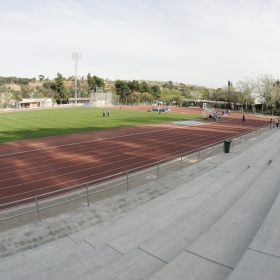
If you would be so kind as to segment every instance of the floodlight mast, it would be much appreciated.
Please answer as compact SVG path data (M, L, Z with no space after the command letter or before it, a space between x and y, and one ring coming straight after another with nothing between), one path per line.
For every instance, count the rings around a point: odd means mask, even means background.
M73 53L72 56L72 60L75 60L75 105L77 105L77 72L78 64L78 60L81 60L81 53L75 52L77 53Z

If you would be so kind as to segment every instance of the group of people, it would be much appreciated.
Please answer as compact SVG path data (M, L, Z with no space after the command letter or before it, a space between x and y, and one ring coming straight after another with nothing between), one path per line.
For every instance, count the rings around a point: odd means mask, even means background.
M106 111L104 109L103 111L103 117L107 116L106 115ZM110 111L108 109L107 111L107 115L109 118L110 114Z
M272 119L270 121L270 127L272 127L272 126L277 128L279 125L279 118L276 118L274 123Z
M230 110L226 109L225 111L223 108L222 113L222 115L230 115Z

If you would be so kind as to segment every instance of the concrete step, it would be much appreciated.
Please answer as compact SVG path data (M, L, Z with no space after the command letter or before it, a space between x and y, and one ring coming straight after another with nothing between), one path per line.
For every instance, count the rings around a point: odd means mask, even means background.
M248 249L242 257L240 261L233 270L230 274L227 279L230 280L241 280L260 279L279 280L280 270L280 258L272 255L265 254ZM278 246L279 248L279 243Z
M160 260L142 251L142 250L137 249L133 252L125 256L120 260L111 264L96 272L86 275L88 276L80 279L100 279L105 280L109 279L122 280L127 279L131 280L142 279L147 279L157 271L164 267L167 264Z
M82 251L78 253L73 253L61 259L58 263L50 264L45 269L41 269L41 272L32 275L31 279L35 279L47 280L52 279L56 280L67 279L67 280L74 279L84 279L88 276L98 271L104 267L109 265L122 259L123 257L122 255L105 244L94 249L89 244L83 243L92 248L87 251ZM25 277L20 279L29 279L31 278Z
M10 267L4 268L0 270L0 274L3 280L4 279L10 280L15 279L27 279L34 278L35 275L42 272L51 270L54 266L61 266L62 262L67 262L73 258L79 259L82 255L88 255L91 251L95 251L93 247L86 243L80 244L76 244L72 243L71 245L58 248L53 244L53 248L46 253L40 254L34 259L34 256L25 258L23 263L19 263Z
M178 188L139 207L133 210L123 214L96 226L92 227L87 230L69 236L76 242L79 242L85 239L88 239L92 236L100 236L102 240L94 245L95 246L100 245L117 236L133 229L133 227L136 221L140 224L143 224L149 222L151 218L156 216L171 209L178 204L178 200L182 197L191 197L195 195L203 189L207 187L210 183L216 181L217 179L213 177L200 182L197 182L193 180L185 185Z
M278 194L277 198L258 232L247 250L238 263L234 268L228 279L279 279L280 271L280 220L279 216L280 208L280 194ZM280 160L278 159L271 164L279 166Z
M168 279L225 279L230 275L229 279L278 279L280 263L280 259L274 256L257 257L255 252L252 253L254 241L257 240L258 245L262 243L256 237L250 246L251 250L247 250L241 260L232 272L232 267L227 266L228 263L220 261L227 254L230 258L234 251L229 249L236 247L236 239L240 239L246 242L246 236L244 240L243 235L248 233L248 227L245 227L243 232L237 232L239 236L234 236L231 230L225 231L227 220L231 218L228 214L232 209L241 207L240 200L251 191L251 187L230 210L215 224L203 235L194 242L194 246L190 245L187 250L178 255L178 257L163 258L163 260L171 260L165 267L149 278L152 279L163 279L164 276ZM221 231L216 231L217 238L209 238L208 243L204 239L216 224L218 224L222 219L224 224L218 229ZM274 203L268 216L274 217L277 219L279 215L280 205L280 199ZM161 250L161 255L156 250L152 250L147 247L155 245L152 239L150 244L145 244L142 249L155 256L161 258L163 254ZM273 241L270 234L268 239L270 244L269 247L279 252L279 242L280 236ZM271 222L271 226L264 222L269 228L268 232L275 234L275 230L280 223L280 218L278 224L272 217ZM170 236L171 246L166 248L166 254L170 254L170 250L176 246L176 242L172 236L179 236L174 232ZM202 251L214 251L213 256L202 254L197 250L191 248L201 248ZM240 222L240 215L236 213L234 224ZM256 170L262 170L262 168L251 167L247 171ZM163 238L161 241L164 244L168 244L169 240ZM257 210L256 214L258 217L262 209L267 207L263 207ZM218 260L212 257L221 254L223 256ZM276 191L272 191L269 200L273 201L273 194ZM224 244L223 239L228 239L228 244ZM189 236L184 236L186 240L189 240ZM160 244L160 237L156 241ZM260 250L262 246L260 246L255 249ZM193 220L199 220L196 216ZM203 239L204 243L198 243ZM224 247L229 250L226 253ZM259 272L257 263L259 261ZM258 185L260 181L256 180ZM273 202L270 202L268 208ZM279 202L279 208L276 206ZM253 211L257 209L254 206ZM211 244L214 240L214 246ZM273 273L269 272L273 269ZM275 161L274 165L278 164ZM214 237L214 232L211 236ZM265 273L260 272L265 270ZM269 172L276 172L270 170ZM231 193L228 195L232 197ZM265 177L269 174L264 175ZM203 219L201 222L204 223ZM159 250L161 249L158 245ZM258 234L262 231L260 230Z
M169 262L178 255L202 235L206 231L233 206L236 202L250 187L253 182L259 177L259 173L264 170L257 168L249 168L240 177L231 177L234 179L228 184L223 178L219 181L220 185L216 187L216 192L212 197L208 199L201 205L195 209L191 215L185 217L185 219L161 233L160 233L149 241L144 244L140 245L141 249L158 258L164 261ZM202 195L206 195L203 192Z
M189 184L183 189L180 194L173 196L168 195L169 199L159 204L155 207L145 212L146 208L135 217L126 217L116 224L111 225L110 227L106 228L106 231L103 231L86 239L92 246L97 246L103 243L106 243L120 236L124 236L129 235L132 230L138 231L138 228L146 224L151 222L151 220L157 220L161 215L168 216L173 215L172 212L180 213L180 209L185 207L185 200L195 200L197 196L201 191L209 186L209 182L217 180L214 177L209 180L205 180L201 182L193 182Z
M127 254L143 244L150 241L152 239L157 238L162 233L164 233L170 229L182 225L186 225L192 217L194 213L206 205L209 201L213 201L218 194L225 193L225 189L224 184L230 185L230 182L236 180L238 175L231 173L226 173L220 180L208 185L207 188L198 193L192 197L184 197L184 195L178 200L177 205L175 205L167 211L160 213L154 217L150 217L149 221L145 224L138 224L138 221L135 221L134 229L125 233L110 241L105 241L111 246L123 254ZM86 240L92 245L98 242L94 236ZM161 206L164 210L164 205ZM167 244L161 244L162 246Z
M148 279L151 280L158 280L167 279L171 280L186 279L192 279L215 280L225 280L232 270L232 269L208 260L199 257L195 255L188 252L184 251L176 258L169 263L163 268L158 271ZM204 269L196 269L197 265L198 266ZM186 264L188 264L188 269L186 269Z
M27 262L31 260L35 261L43 256L50 254L55 254L60 250L66 247L68 247L74 244L72 240L67 237L54 241L50 243L25 251L5 258L1 258L0 261L0 271L4 269L11 268L17 266L24 265L26 261Z
M234 268L237 263L246 250L256 234L268 213L276 198L280 190L280 182L279 169L278 165L272 162L244 195L206 232L191 245L187 249L187 251L212 261L231 268ZM201 269L199 266L197 269Z

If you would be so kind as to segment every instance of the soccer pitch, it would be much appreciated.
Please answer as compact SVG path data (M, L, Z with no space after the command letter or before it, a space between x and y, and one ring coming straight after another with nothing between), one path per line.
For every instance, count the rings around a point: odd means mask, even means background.
M144 110L131 110L110 108L110 116L103 117L103 108L97 108L83 107L81 108L49 109L24 111L20 111L0 114L0 143L10 142L22 140L67 134L122 127L135 126L147 124L153 124L186 120L202 118L200 115L193 115L177 113L172 112L165 115L164 113L159 114L156 112L148 112Z

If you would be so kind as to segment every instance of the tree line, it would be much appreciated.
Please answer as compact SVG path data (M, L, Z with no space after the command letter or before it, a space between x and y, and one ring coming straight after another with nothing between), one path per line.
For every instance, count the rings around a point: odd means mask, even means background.
M136 80L129 81L121 80L117 80L115 83L115 90L120 102L121 101L124 104L131 104L150 103L154 101L159 101L164 102L169 105L173 103L178 104L182 104L183 100L187 98L192 99L209 99L209 91L205 87L191 86L187 86L182 83L176 85L171 81L168 82L161 85L155 84L150 86L146 81L140 82Z
M228 108L233 108L238 110L239 108L248 109L255 111L262 112L260 113L266 112L272 114L278 114L280 107L280 83L279 79L275 79L272 75L266 74L259 74L257 77L253 78L246 77L236 83L235 87L229 80L227 86L214 90L212 94L210 95L210 99L216 101L224 101Z
M187 99L201 100L224 101L224 107L239 109L240 107L247 108L256 108L255 103L256 99L260 105L259 110L268 111L272 114L279 112L280 102L280 81L269 74L261 74L255 78L245 78L234 85L229 80L227 85L223 87L215 89L210 89L193 85L186 85L182 83L164 82L151 82L132 80L116 80L111 88L116 103L125 104L150 104L155 100L164 102L168 104L176 103L177 104L189 105ZM75 90L74 86L65 87L64 83L65 79L59 72L53 81L46 79L44 75L39 75L39 80L44 82L42 87L37 87L34 89L29 89L25 86L30 82L36 82L35 78L0 77L0 97L3 106L3 101L8 104L10 100L14 99L19 100L22 98L31 98L50 97L55 102L59 104L68 103L70 98L75 96ZM78 80L78 97L88 97L91 92L105 87L105 80L95 75L91 76L89 72L86 80ZM21 91L9 90L3 85L14 83L21 86Z
M9 84L13 83L21 85L26 85L30 82L35 82L36 80L36 78L28 79L30 78L26 78L10 77L4 77L0 76L0 86L1 86L5 84Z

